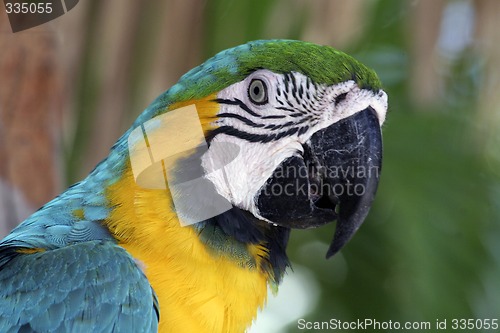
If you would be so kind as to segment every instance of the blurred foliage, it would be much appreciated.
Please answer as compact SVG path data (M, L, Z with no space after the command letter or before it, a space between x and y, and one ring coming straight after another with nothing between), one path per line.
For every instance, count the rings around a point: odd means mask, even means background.
M347 321L366 318L397 321L429 321L433 326L436 319L471 318L498 318L500 306L500 298L490 297L492 293L498 296L498 286L493 281L499 281L498 259L500 252L498 246L490 246L499 240L498 215L499 201L497 167L489 163L477 138L480 134L480 127L475 117L478 110L476 104L481 76L480 60L473 50L466 50L447 72L442 99L434 105L423 107L412 105L410 97L408 48L411 41L405 33L407 3L394 0L378 1L364 36L351 51L359 59L375 69L385 84L390 98L390 109L384 129L384 162L380 186L375 203L365 224L339 256L327 263L311 254L314 249L324 251L330 240L324 230L315 230L305 237L295 232L292 238L290 255L295 262L314 269L321 285L322 297L318 308L306 318L312 321L328 321L331 317ZM299 332L294 323L289 328L289 332Z

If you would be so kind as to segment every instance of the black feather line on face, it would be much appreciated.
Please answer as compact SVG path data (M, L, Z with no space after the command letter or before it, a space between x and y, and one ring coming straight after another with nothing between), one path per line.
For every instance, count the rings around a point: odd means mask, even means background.
M276 107L276 109L277 109L289 112L295 113L296 111L295 109L286 107Z
M236 119L242 122L251 127L256 128L262 128L266 126L263 124L258 124L240 115L231 113L222 113L217 115L220 118L231 118Z
M242 101L236 98L233 100L223 99L219 98L214 100L212 100L220 104L235 105L239 106L242 109L251 115L255 117L260 118L261 116L253 111Z
M282 119L287 117L283 115L268 115L270 116L264 116L260 118L262 119Z
M206 138L207 142L211 142L218 134L224 134L238 138L244 140L248 142L261 143L266 143L284 138L296 134L300 129L295 127L282 132L275 133L271 134L258 134L248 133L234 128L230 126L222 126L213 130L208 133Z

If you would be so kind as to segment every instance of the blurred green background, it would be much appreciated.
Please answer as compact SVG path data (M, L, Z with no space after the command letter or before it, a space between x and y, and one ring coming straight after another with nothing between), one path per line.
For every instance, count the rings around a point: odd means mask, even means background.
M299 39L333 46L353 55L378 73L389 96L390 108L384 128L384 164L377 198L367 220L353 240L333 259L326 261L324 257L335 226L293 233L288 252L295 269L289 272L280 293L261 314L251 332L300 332L296 320L325 321L335 318L345 321L369 318L381 321L425 321L448 320L448 332L453 318L500 318L500 106L500 25L497 20L500 4L498 0L314 0L232 0L184 1L85 0L66 15L46 25L16 34L10 33L4 12L0 18L0 198L0 229L3 234L42 204L70 184L84 177L106 153L117 138L158 94L172 85L185 72L219 51L255 39L282 38Z

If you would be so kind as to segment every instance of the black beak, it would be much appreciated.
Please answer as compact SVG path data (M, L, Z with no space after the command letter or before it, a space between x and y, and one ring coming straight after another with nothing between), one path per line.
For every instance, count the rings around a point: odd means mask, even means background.
M297 156L289 158L283 162L263 188L258 198L258 208L262 216L279 225L290 228L312 228L337 220L337 225L334 237L326 255L327 259L338 252L353 236L365 219L372 203L378 186L382 160L382 140L379 122L374 109L368 108L315 133L304 146L303 157Z
M361 225L367 215L373 201L378 185L382 161L382 142L380 126L375 112L372 108L368 108L320 132L314 134L309 142L312 154L318 159L319 165L326 168L327 173L324 179L330 186L329 200L335 202L337 199L339 203L337 223L335 234L326 256L328 258L334 255L350 240Z

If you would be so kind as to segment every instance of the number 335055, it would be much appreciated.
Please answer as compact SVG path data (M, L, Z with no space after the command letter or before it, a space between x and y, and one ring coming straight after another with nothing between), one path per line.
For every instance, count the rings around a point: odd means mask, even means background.
M23 13L21 14L29 14L27 13L36 14L40 14L45 13L49 14L52 13L52 3L5 3L7 15L12 13L17 14Z

